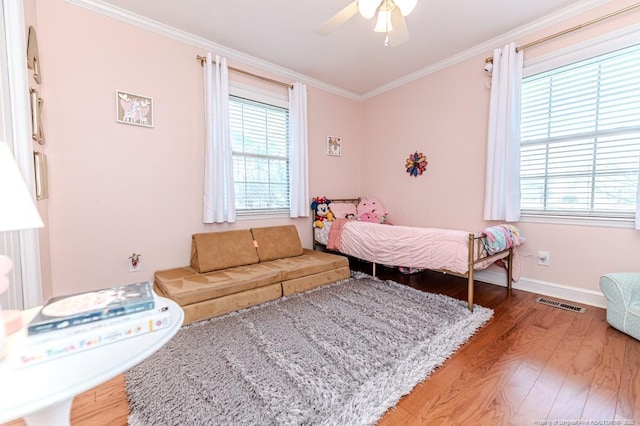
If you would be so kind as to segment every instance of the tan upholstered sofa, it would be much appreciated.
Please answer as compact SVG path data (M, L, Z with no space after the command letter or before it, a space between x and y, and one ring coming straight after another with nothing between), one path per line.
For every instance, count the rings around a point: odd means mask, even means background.
M156 292L177 302L184 310L186 323L197 321L226 313L238 309L308 290L349 277L350 273L347 257L302 248L296 227L291 225L197 234L192 235L191 266L158 271L155 273L154 288Z

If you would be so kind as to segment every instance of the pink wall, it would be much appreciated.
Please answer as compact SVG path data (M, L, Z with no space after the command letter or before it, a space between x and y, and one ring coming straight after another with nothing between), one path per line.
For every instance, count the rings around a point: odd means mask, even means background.
M463 229L476 227L482 214L482 195L484 188L484 147L481 141L486 130L487 109L484 84L487 80L482 67L475 67L475 60L436 73L364 102L363 113L363 125L362 163L368 165L362 169L362 193L379 198L390 213L390 222L411 225ZM411 177L406 172L405 165L407 157L415 151L424 152L429 164L421 177ZM482 179L468 179L467 176L482 176Z
M46 229L51 258L50 267L43 267L45 282L51 282L53 295L151 279L154 270L188 264L191 233L289 223L297 225L305 246L311 246L310 219L277 219L261 221L242 221L232 225L205 225L201 224L203 128L202 76L194 57L202 50L59 0L37 2L37 16L43 77L42 94L46 102L44 120L49 160L50 196L45 209L50 222ZM489 98L488 79L481 67L488 52L361 103L309 86L310 194L340 198L361 195L376 196L386 203L392 222L410 225L479 230L488 224L482 221L487 113ZM521 252L524 278L598 291L598 276L609 271L636 270L640 236L637 230L519 223L529 240ZM155 98L155 127L151 129L115 123L114 91L119 89ZM527 58L639 21L636 12L527 51ZM625 6L630 1L616 1L517 42L527 42ZM406 157L416 150L426 153L430 165L421 178L410 178L403 169ZM343 137L343 157L325 156L326 135ZM129 274L127 258L133 252L142 253L142 272ZM539 250L551 251L551 267L537 267L534 254Z
M48 202L48 231L51 259L50 278L53 296L143 280L151 280L155 270L189 264L190 237L192 233L293 223L297 226L305 246L311 247L311 219L291 220L287 218L258 221L240 221L233 225L204 225L201 220L204 137L202 71L195 58L202 50L59 0L47 0L36 4L43 78L42 92L46 109L44 120L49 161L50 198ZM337 180L348 194L358 193L358 156L360 141L360 103L309 87L309 125L311 194L332 188L327 179ZM154 98L154 129L115 123L115 93L118 89ZM327 158L322 154L326 134L339 134L347 143L343 159ZM142 272L129 273L128 258L134 252L142 254Z
M309 88L308 108L309 122L310 193L312 197L319 196L327 196L337 198L348 198L357 197L360 193L359 180L360 182L361 108L360 103L314 88ZM342 138L342 157L326 156L326 136L336 136Z
M478 231L490 224L482 221L486 150L486 131L490 93L484 84L490 80L483 71L484 59L492 53L488 53L455 65L364 102L363 108L362 165L361 183L363 194L374 195L383 200L393 222L413 225L463 229ZM615 271L637 271L639 267L640 232L629 229L523 223L518 223L528 240L521 252L523 278L589 290L599 291L598 278L605 273ZM526 51L525 60L640 21L640 12L632 12ZM628 1L616 1L518 41L520 45L603 15L632 3ZM404 170L405 158L415 150L425 152L429 162L426 173L420 178L409 177ZM550 251L551 267L537 266L536 255L538 250Z

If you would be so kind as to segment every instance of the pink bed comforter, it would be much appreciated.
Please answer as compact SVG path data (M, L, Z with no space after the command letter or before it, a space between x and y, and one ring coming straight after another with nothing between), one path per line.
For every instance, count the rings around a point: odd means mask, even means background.
M468 246L469 232L457 230L384 225L366 222L342 219L333 222L329 235L329 242L326 247L357 258L380 264L387 265L450 271L455 273L464 274L468 272ZM474 269L483 269L492 264L494 260L476 265Z

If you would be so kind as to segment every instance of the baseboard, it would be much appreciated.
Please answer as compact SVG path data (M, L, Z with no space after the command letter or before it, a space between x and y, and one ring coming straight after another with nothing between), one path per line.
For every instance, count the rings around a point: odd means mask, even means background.
M561 299L574 302L602 308L606 308L607 302L606 298L601 292L583 289L522 277L518 281L513 283L513 288L516 289ZM501 286L506 287L506 279L505 272L497 272L484 270L474 272L474 279L484 282Z

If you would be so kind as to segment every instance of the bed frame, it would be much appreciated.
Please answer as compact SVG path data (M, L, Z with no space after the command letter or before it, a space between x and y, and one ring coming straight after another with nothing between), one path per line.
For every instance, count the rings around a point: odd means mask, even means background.
M507 277L507 288L510 293L512 286L513 249L509 248L494 254L489 255L486 249L486 235L469 233L468 246L468 269L466 274L459 274L451 271L439 269L435 271L447 274L467 278L468 284L468 309L473 312L474 290L474 268L477 264L494 259L506 259L507 265L506 271ZM331 199L330 197L331 202L352 203L357 205L360 201L360 198L346 199ZM325 245L317 241L315 237L315 231L312 229L313 241L313 249L319 246L323 247L327 250ZM376 262L372 262L372 275L376 277ZM313 217L312 228L316 218L316 212L313 210ZM404 265L393 265L396 266L406 266Z

